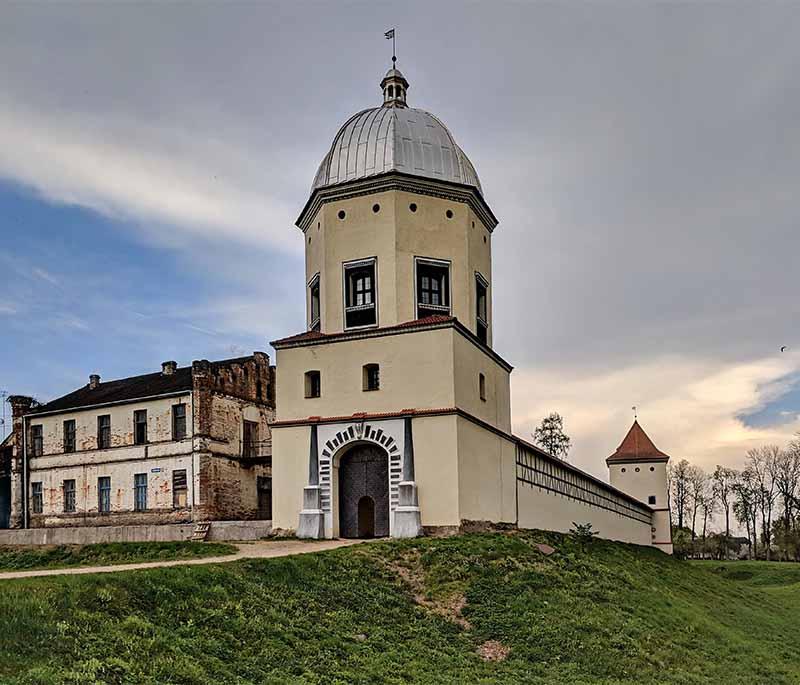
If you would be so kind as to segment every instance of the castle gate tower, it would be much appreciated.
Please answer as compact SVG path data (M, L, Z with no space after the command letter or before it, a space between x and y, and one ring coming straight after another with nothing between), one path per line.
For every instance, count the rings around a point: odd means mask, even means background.
M427 528L457 528L463 520L515 521L515 456L510 434L509 364L492 350L492 235L498 222L484 197L477 172L446 126L433 114L408 106L410 84L399 70L391 68L380 83L383 103L356 113L341 126L315 176L309 197L297 221L305 244L307 331L272 343L277 351L277 415L273 430L274 528L295 529L301 537L415 536Z

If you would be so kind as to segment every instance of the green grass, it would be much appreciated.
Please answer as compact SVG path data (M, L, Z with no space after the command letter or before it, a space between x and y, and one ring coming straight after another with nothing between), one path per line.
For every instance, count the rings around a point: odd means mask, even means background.
M720 564L681 563L654 550L594 540L585 549L567 536L536 532L515 534L477 534L453 538L383 542L294 557L100 575L54 577L0 582L0 682L9 684L92 683L611 683L674 684L695 683L756 684L800 683L799 585L789 578L797 565L734 565L720 573ZM505 661L484 661L477 652L488 639L511 649ZM558 550L547 558L534 548L536 542L548 542ZM730 579L738 569L753 572L747 579Z
M181 542L161 542L139 543L106 543L87 545L64 545L44 547L8 547L0 546L0 571L10 571L118 564L183 559L232 554L238 550L232 545L217 543Z

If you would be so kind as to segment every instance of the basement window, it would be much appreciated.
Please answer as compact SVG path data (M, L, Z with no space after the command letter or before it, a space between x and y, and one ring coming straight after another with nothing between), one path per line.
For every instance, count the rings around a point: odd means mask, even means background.
M363 386L362 384L363 391L376 391L380 389L380 369L379 364L367 364L363 366Z
M73 479L63 480L63 509L64 513L74 513L76 510L76 481Z
M173 440L183 440L186 436L186 404L181 403L172 406L172 422Z
M345 312L345 328L359 328L377 324L376 285L375 273L376 269L375 258L344 264Z
M33 513L40 514L43 512L43 486L42 482L31 482L32 506Z
M63 422L63 448L65 453L72 453L76 451L76 423L74 419L72 420L67 420Z
M450 315L449 262L440 260L416 259L417 317L422 318L434 315Z
M98 511L101 513L109 513L111 509L111 478L108 476L98 478Z
M134 413L134 443L137 445L142 445L148 443L147 434L147 410L136 410Z
M187 508L188 492L186 470L182 469L183 470L176 470L172 472L173 508Z
M319 398L321 395L321 377L319 371L309 371L305 373L305 398Z
M97 437L97 443L98 449L108 449L111 445L111 415L102 415L98 416L97 423L98 428Z

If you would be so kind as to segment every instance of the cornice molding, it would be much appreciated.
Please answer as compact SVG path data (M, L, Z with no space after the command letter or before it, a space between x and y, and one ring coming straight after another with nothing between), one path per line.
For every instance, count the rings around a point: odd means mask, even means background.
M439 181L393 171L371 177L315 189L303 209L296 222L296 226L305 233L317 213L323 204L392 190L398 190L465 203L470 206L491 233L499 223L488 204L475 187L446 181Z

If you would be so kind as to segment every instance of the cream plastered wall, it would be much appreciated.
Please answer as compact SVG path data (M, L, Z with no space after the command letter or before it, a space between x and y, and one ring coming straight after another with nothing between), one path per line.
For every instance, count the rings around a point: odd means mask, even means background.
M575 522L579 524L590 522L601 538L651 546L652 542L651 523L645 523L556 494L520 483L518 489L519 526L523 528L550 530L558 532L569 532Z
M457 416L449 415L432 417L414 417L413 422L413 433L415 452L415 473L423 526L457 526L460 522L459 506L458 445ZM273 460L274 493L273 498L273 526L282 529L296 529L302 507L303 488L308 484L308 471L310 436L310 426L274 427L273 432L274 455ZM324 424L324 434L349 427L350 423ZM369 421L370 425L377 428L393 422ZM328 525L331 535L338 526Z
M39 458L31 461L30 483L41 482L43 493L43 515L55 517L64 514L63 481L76 480L76 514L96 514L98 510L98 477L111 477L111 512L134 511L134 474L147 473L148 488L147 497L148 510L171 510L173 506L172 485L172 473L176 470L185 470L188 484L192 479L192 453L159 458L127 460L120 451L113 459L98 464L91 462L57 468L43 468ZM192 487L187 495L188 506L192 506ZM51 520L45 519L45 525L58 522L55 518ZM188 440L185 445L187 452L191 449Z
M465 520L515 523L516 519L516 447L513 442L487 430L460 416L457 420L458 434L459 518Z
M304 418L311 416L346 416L356 412L383 412L414 408L448 408L454 406L453 328L442 328L433 330L411 331L400 334L277 350L277 420ZM380 391L363 391L363 365L377 362L380 366ZM320 370L321 394L320 398L305 398L305 373L312 370Z
M273 529L294 530L298 527L299 516L303 503L303 490L308 485L309 465L310 426L305 425L292 427L274 427L272 432L273 450Z
M111 444L112 448L134 445L134 412L142 409L147 410L147 436L151 448L156 448L159 443L172 442L172 405L182 403L187 405L187 434L191 435L191 393L187 391L186 395L93 409L80 410L39 417L28 418L29 426L40 424L43 428L43 455L56 455L63 454L63 421L76 420L76 452L64 456L68 460L62 463L73 463L77 460L83 461L82 451L91 451L95 460L97 456L97 420L100 415L111 415Z
M669 489L667 469L667 462L644 462L640 463L617 464L613 463L608 467L611 485L631 495L637 499L657 510L654 519L656 541L671 548L671 527L669 513ZM657 498L655 504L649 504L649 495L653 495Z
M401 191L387 191L348 199L326 203L314 218L304 235L306 255L306 283L320 272L321 296L321 331L327 333L340 332L344 329L343 306L344 300L343 263L375 256L377 277L378 326L388 326L416 319L415 256L450 261L451 313L472 331L476 331L476 296L475 271L491 283L491 234L464 203ZM306 288L307 320L309 324L310 297ZM491 322L491 286L489 292L489 309ZM409 210L412 203L417 205L416 213ZM340 210L346 214L343 220L338 217ZM449 220L446 215L448 210L454 214ZM372 211L376 204L379 212Z
M470 340L454 332L455 402L456 406L506 432L511 432L510 379L510 373ZM481 400L479 376L481 372L485 376L486 400Z

